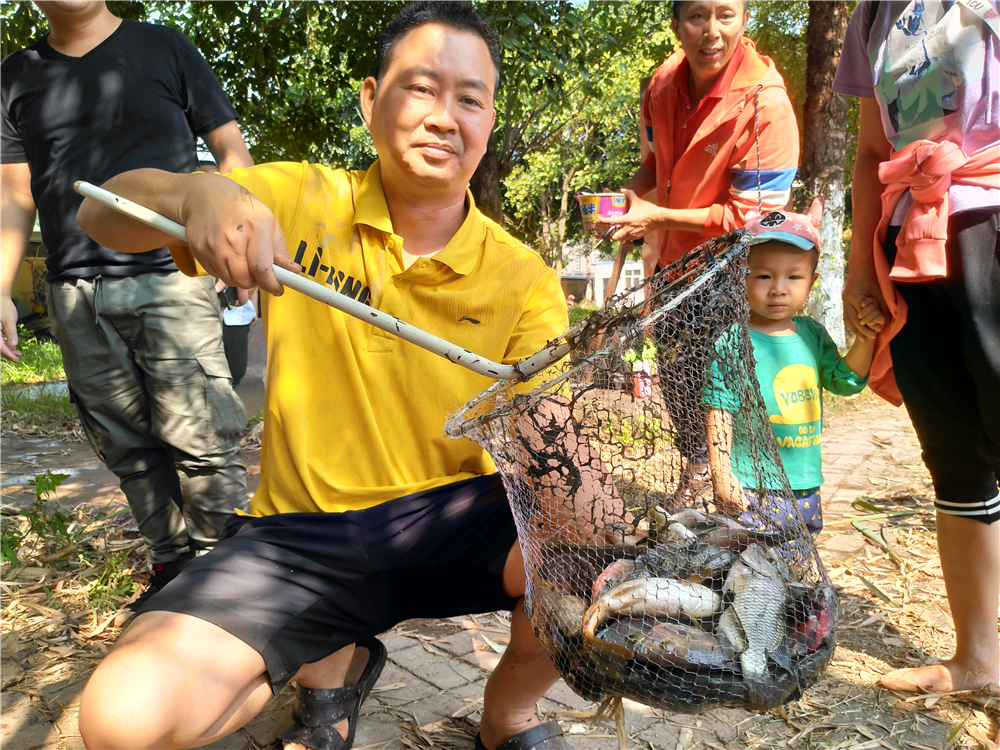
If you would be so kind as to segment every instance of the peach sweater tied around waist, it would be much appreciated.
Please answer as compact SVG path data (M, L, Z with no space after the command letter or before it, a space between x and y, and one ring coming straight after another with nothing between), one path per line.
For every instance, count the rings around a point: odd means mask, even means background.
M895 283L919 283L945 278L948 274L946 249L950 202L948 190L956 182L1000 190L1000 161L996 144L985 148L970 156L954 143L920 140L891 155L890 159L879 166L879 179L886 186L882 194L882 214L874 237L874 264L880 289L886 304L889 320L877 337L869 384L874 392L898 406L903 402L894 376L888 343L906 322L906 304L895 288ZM895 263L890 267L883 248L888 226L898 202L908 189L914 201L906 215L896 241Z

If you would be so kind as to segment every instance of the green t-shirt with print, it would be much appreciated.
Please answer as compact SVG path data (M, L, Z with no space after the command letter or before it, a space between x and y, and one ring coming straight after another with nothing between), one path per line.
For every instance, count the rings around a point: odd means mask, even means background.
M847 366L825 328L809 317L794 317L796 330L792 335L778 336L749 331L754 353L756 378L777 444L780 457L792 489L801 490L820 486L823 482L821 452L823 413L822 389L840 395L851 395L862 391L868 380L856 374ZM739 420L735 420L731 466L737 478L745 488L763 489L755 479L747 441L738 428ZM738 414L741 406L732 388L728 387L720 373L718 362L713 362L705 398L706 405ZM720 358L727 357L727 334L715 345ZM764 476L773 475L764 467Z

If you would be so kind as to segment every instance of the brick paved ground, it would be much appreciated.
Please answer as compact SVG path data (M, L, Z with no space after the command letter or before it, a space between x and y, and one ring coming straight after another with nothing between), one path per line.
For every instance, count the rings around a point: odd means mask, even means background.
M471 748L472 738L460 732L462 721L448 722L449 717L466 717L477 722L485 680L500 659L492 644L504 643L507 629L501 617L488 616L440 621L409 621L382 637L389 651L389 663L363 712L354 746L359 750L413 750L426 747ZM870 401L862 408L852 406L829 415L823 443L827 482L823 489L825 518L830 522L846 514L857 496L912 480L919 474L919 451L905 412ZM4 683L13 682L3 694L0 742L5 750L61 749L83 748L76 727L77 700L86 675L48 685L39 693L20 686L17 673L25 664L9 658L17 649L4 644ZM754 715L740 710L719 710L696 716L666 715L634 703L626 703L629 748L675 749L744 746L739 740L778 717ZM589 728L584 719L595 709L559 682L538 706L545 718L559 718L574 750L618 747L608 727ZM289 722L291 693L287 688L244 730L210 746L215 750L248 750L270 746L276 733ZM59 460L76 462L78 485L68 485L68 492L107 494L117 483L82 448ZM828 533L821 538L820 547L828 566L846 562L866 545L858 534ZM17 485L17 455L33 448L8 440L5 445L4 487ZM935 725L918 745L941 747L944 729ZM868 735L856 735L857 742L842 747L871 747Z

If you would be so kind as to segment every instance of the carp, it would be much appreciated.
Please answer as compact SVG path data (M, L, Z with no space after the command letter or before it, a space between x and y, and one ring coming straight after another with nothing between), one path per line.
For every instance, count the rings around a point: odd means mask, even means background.
M720 583L737 557L731 550L694 541L681 546L673 545L661 545L645 552L637 557L636 564L650 569L656 576L681 579L696 583L717 579Z
M671 515L665 521L666 528L675 523L680 523L693 533L700 541L711 546L726 548L740 552L753 542L769 546L779 544L793 538L791 532L783 531L776 533L770 533L751 530L725 515L704 513L693 508L687 508Z
M734 608L731 604L723 612L715 628L715 632L723 646L733 653L738 655L746 648L747 644L744 632Z
M805 618L796 624L791 636L793 654L800 657L818 650L831 632L834 626L836 602L836 594L830 586L825 586L811 593L806 598ZM801 604L798 606L794 609L802 609Z
M758 545L750 545L731 567L724 586L724 593L732 596L731 614L720 618L720 631L735 648L739 644L745 644L739 651L739 659L745 679L762 682L767 679L768 658L785 642L786 632L785 614L788 597L787 586L777 566L773 563L769 551Z

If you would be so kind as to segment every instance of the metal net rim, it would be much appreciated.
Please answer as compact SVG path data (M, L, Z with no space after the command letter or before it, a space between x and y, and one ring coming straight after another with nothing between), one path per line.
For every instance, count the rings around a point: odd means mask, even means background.
M698 266L675 278L670 278L673 274L705 256L709 251L700 246L636 286L609 299L603 308L547 344L546 349L568 342L571 352L578 351L601 331L610 328L612 323L629 319L636 329L652 325L679 305L711 278L748 250L752 236L743 228L718 238L715 242L727 241L730 245L724 252L711 258L704 266ZM452 437L465 437L492 421L517 413L523 405L537 399L554 386L568 380L596 359L614 353L614 346L594 351L581 358L572 366L528 392L515 394L504 409L499 409L470 418L467 414L491 399L496 403L496 393L508 389L513 382L526 382L538 377L540 373L524 376L520 381L497 381L468 402L450 417L445 424L445 432ZM667 281L649 297L637 303L631 303L633 295L640 291ZM670 300L642 314L658 301L668 296ZM676 293L678 286L688 281L682 292ZM628 302L627 306L615 311L616 306ZM691 275L700 270L698 276L690 282ZM555 367L562 359L549 365Z

